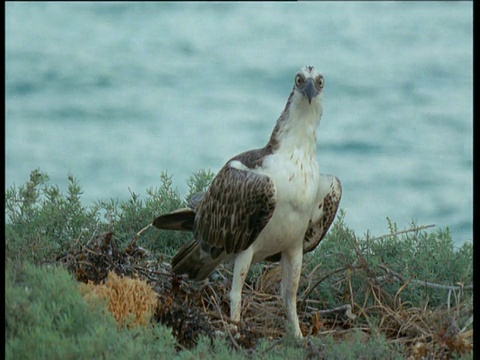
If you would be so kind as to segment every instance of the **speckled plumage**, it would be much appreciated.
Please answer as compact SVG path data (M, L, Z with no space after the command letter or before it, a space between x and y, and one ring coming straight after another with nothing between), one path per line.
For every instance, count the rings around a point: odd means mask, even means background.
M154 224L157 228L193 231L193 238L181 248L172 260L172 270L178 274L187 273L191 278L199 280L206 278L221 262L230 258L235 258L234 274L231 293L231 319L240 321L241 290L251 263L263 260L280 261L283 269L282 286L282 298L287 310L287 317L293 324L294 336L301 337L296 310L296 295L301 268L303 254L315 249L324 237L333 221L340 202L342 190L340 181L334 176L320 174L316 154L316 133L323 111L323 77L312 67L304 67L296 75L293 89L266 146L260 149L247 151L231 158L218 173L205 193L195 195L188 207L156 218Z

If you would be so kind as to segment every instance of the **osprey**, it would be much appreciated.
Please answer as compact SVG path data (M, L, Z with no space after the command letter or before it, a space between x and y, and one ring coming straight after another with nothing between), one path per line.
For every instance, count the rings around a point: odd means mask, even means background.
M282 269L281 295L288 319L293 325L294 336L301 338L302 334L297 315L296 300L301 271L303 255L315 249L324 237L336 214L342 194L341 184L338 177L320 174L316 151L316 135L323 110L322 106L324 78L313 66L305 66L295 75L293 89L265 147L244 152L231 158L217 174L206 192L194 195L190 201L188 207L160 216L154 220L153 225L161 229L193 231L193 238L180 249L171 262L173 273L186 275L197 280L205 279L223 261L234 258L234 270L230 298L231 321L239 322L241 313L241 294L244 282L251 264L263 260L280 262Z

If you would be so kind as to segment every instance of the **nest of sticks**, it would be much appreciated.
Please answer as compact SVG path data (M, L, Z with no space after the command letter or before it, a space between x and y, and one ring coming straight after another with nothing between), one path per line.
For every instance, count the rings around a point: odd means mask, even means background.
M113 283L119 286L118 278L133 279L148 284L156 294L157 303L147 311L150 322L159 322L171 328L180 348L191 348L195 346L200 336L212 339L223 335L238 351L253 352L259 339L273 340L274 346L280 346L285 334L286 319L280 296L281 271L278 264L265 265L257 279L245 282L242 294L242 314L240 323L233 323L229 318L229 296L232 274L232 264L222 265L208 280L196 282L174 274L164 257L153 257L137 244L138 234L124 250L116 246L114 234L109 232L92 238L84 245L76 243L68 253L56 259L76 276L77 280L92 287L103 286ZM413 359L430 358L448 358L454 354L470 352L473 347L473 329L470 325L473 320L473 305L464 302L449 308L419 308L401 301L399 294L408 286L414 286L413 282L384 267L382 277L371 270L361 252L357 242L358 262L344 266L327 273L317 273L315 268L308 273L302 273L297 305L301 329L305 336L318 337L331 335L340 341L348 341L354 332L369 336L374 332L382 332L389 342L405 345L406 357ZM311 295L320 284L333 276L344 282L349 289L343 297L344 303L326 310L324 302ZM364 282L362 289L369 300L362 304L356 304L351 278L353 273L360 274ZM130 308L146 308L138 304L111 307L112 312L128 312ZM384 283L398 282L398 292L393 295L384 290ZM319 349L315 349L311 342L307 341L313 356L319 355ZM470 320L461 328L458 319L470 316ZM128 293L128 291L103 291L103 293L116 294ZM369 318L377 319L375 328L370 325ZM149 296L143 296L129 301L141 301ZM126 314L114 314L116 319L124 318ZM132 282L125 281L123 286L130 286ZM115 300L123 305L126 300ZM145 314L132 315L144 318Z

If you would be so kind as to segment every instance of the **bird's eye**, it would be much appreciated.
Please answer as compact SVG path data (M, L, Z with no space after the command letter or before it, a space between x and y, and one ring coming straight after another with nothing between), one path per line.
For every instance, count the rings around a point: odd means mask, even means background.
M303 84L304 83L304 79L301 75L297 75L295 79L295 83L297 87Z
M317 80L317 86L320 90L321 89L324 87L324 78L321 76L319 76Z

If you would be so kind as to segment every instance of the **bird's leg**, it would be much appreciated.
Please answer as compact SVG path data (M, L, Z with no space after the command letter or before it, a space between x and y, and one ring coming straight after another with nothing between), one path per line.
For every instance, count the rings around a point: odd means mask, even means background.
M234 266L234 271L232 283L232 287L230 293L230 301L231 299L230 308L231 320L238 322L240 321L241 309L241 294L244 282L247 274L250 267L253 255L253 252L250 248L242 252L237 255Z
M282 271L281 294L282 299L286 312L287 318L293 326L293 335L297 338L302 338L303 335L300 329L297 313L297 306L296 301L301 271L303 255L303 251L302 247L300 247L291 251L286 251L282 252L281 261Z

